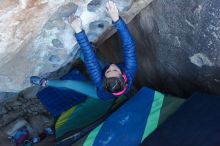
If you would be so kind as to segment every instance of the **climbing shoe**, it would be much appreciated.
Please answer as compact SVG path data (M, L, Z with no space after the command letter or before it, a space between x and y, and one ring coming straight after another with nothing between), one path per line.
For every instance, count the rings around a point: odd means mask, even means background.
M40 85L38 86L46 87L47 85L48 80L47 79L36 76L31 76L30 78L30 82L35 85Z

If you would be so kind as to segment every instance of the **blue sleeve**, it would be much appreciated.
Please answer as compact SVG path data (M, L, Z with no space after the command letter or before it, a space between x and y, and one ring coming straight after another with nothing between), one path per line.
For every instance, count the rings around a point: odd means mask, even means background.
M96 86L97 88L101 88L103 86L102 83L102 71L95 54L91 45L86 35L84 30L78 33L75 33L75 36L78 43L83 52L84 57L84 61L88 71L91 79Z
M137 68L136 51L135 43L125 23L122 19L121 16L115 23L114 21L114 25L117 30L118 33L121 40L123 50L124 64L124 71L127 77L128 77L128 80L130 83L129 87L131 85L133 80L134 80Z

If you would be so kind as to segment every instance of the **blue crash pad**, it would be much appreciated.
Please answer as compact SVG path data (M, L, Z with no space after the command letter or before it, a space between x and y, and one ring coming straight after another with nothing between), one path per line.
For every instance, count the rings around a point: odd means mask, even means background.
M214 96L202 93L195 93L190 97L188 101L183 104L177 112L173 115L164 123L151 135L147 138L146 138L141 146L220 146L220 96Z
M67 110L73 106L85 100L86 98L86 96L82 94L76 92L72 90L66 89L55 88L51 87L47 87L38 93L37 96L40 100L42 103L55 119L60 116L61 113ZM77 80L84 81L87 79L77 70L75 69L73 70L63 77L62 76L61 80Z
M147 119L149 115L153 100L155 91L149 88L143 87L138 93L122 106L105 121L102 126L93 144L93 146L120 146L118 145L125 146L136 146L140 144L141 142L144 131L146 125Z

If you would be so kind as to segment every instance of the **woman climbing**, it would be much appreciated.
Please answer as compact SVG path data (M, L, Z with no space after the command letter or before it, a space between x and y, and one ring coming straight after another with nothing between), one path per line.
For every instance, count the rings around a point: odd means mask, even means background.
M136 54L135 50L136 50L134 41L125 23L119 15L119 12L114 2L110 1L106 3L107 12L110 16L122 42L123 54L124 59L124 63L120 64L111 64L106 67L102 70L91 45L82 27L81 19L77 17L71 22L71 25L75 31L75 35L76 39L82 50L83 55L85 64L93 84L89 82L85 82L73 80L48 80L44 78L41 78L37 76L31 76L30 80L32 84L39 85L45 87L47 86L61 88L68 88L95 98L99 98L103 100L107 100L121 95L127 92L131 87L135 76L137 65L136 58Z

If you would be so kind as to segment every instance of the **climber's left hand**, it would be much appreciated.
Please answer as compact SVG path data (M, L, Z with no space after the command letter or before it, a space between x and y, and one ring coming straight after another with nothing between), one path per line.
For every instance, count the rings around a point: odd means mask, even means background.
M111 1L108 1L106 4L106 8L108 13L114 22L116 22L119 18L119 12L117 7L115 3Z

